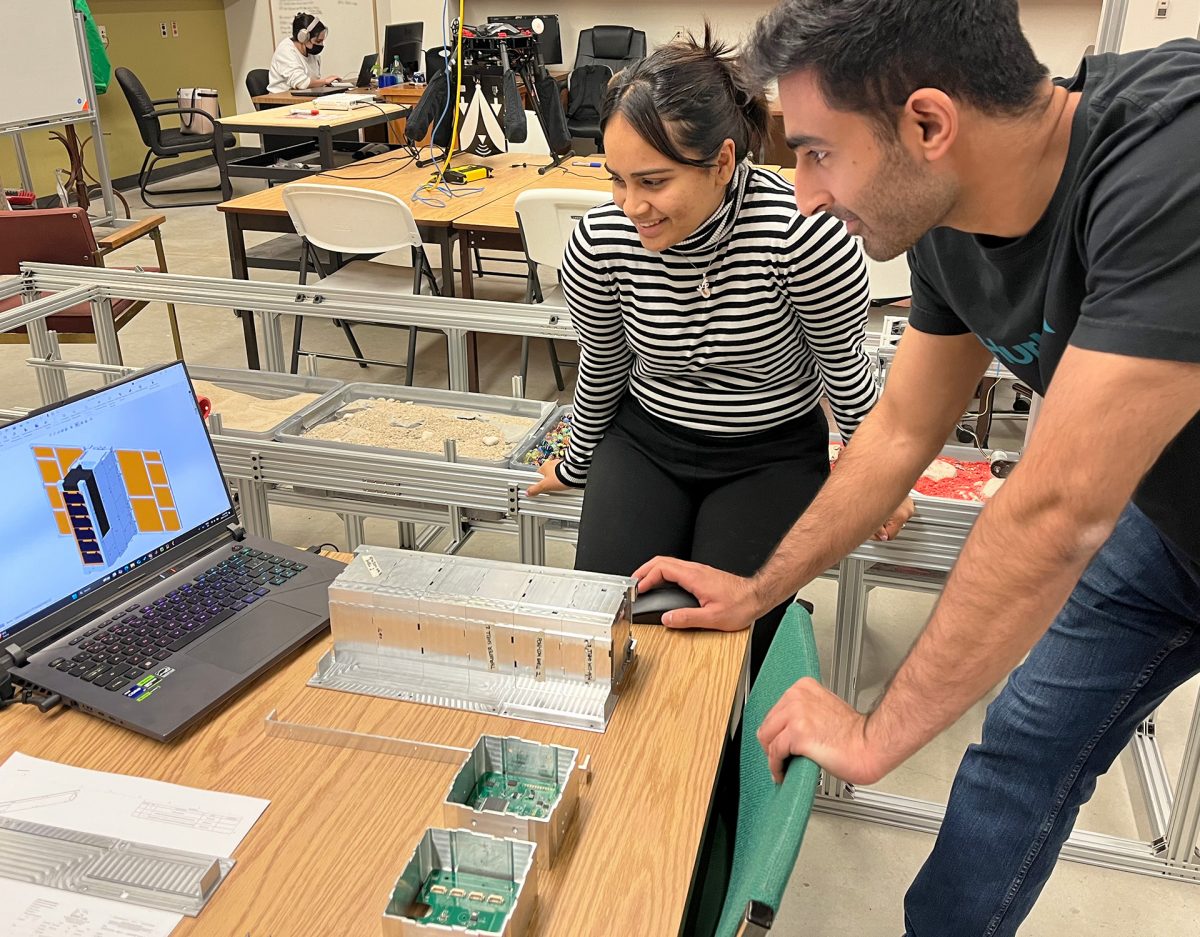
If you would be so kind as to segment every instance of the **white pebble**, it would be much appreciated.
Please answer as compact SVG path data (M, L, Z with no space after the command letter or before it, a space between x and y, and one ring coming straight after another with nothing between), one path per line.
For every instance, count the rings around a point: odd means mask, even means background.
M484 436L481 441L486 446L495 446L500 442L500 438L496 436Z

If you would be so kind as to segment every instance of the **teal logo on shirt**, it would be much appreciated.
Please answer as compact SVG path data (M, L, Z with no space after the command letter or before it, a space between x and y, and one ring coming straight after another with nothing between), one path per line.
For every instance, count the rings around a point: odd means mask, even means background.
M1010 365L1028 365L1039 359L1041 339L1044 334L1055 334L1054 330L1044 320L1041 332L1030 333L1027 340L1011 346L1003 346L988 338L980 336L981 343L1001 362Z

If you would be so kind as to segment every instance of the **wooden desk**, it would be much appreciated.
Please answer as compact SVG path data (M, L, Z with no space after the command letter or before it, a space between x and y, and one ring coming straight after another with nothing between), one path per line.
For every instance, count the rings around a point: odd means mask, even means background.
M457 218L453 224L459 235L460 271L463 296L469 298L473 295L471 263L474 248L488 247L493 249L523 251L515 210L516 199L523 191L556 188L611 192L611 180L606 169L576 166L571 163L603 161L599 159L569 159L565 165L548 171L545 175L535 175L525 186ZM508 154L519 157L524 154Z
M231 178L235 176L258 178L301 178L306 170L280 170L267 165L251 164L250 160L261 162L257 156L230 162L223 143L223 132L238 132L296 137L298 143L315 137L318 147L320 168L326 170L335 168L333 142L335 134L349 132L407 117L408 109L391 103L372 103L350 110L323 109L320 98L310 99L295 99L285 106L216 119L217 131L214 152L221 179L223 198L228 199L232 196ZM316 115L297 116L294 110L299 107L318 111Z
M441 284L444 295L454 295L454 263L452 244L458 232L451 227L455 219L493 200L524 187L538 177L536 168L513 168L513 154L504 154L484 160L468 156L455 157L454 162L480 162L494 167L494 177L461 188L480 191L444 200L446 204L438 207L412 200L413 192L430 177L433 168L402 164L407 157L399 152L375 157L326 173L305 177L307 182L365 188L391 193L402 199L412 210L423 238L441 248ZM221 203L217 208L225 215L232 276L247 280L249 264L245 245L246 231L295 232L283 202L282 185ZM256 331L252 316L242 315L248 367L259 367Z
M747 645L747 632L674 632L654 626L634 626L639 662L622 693L607 731L599 734L305 687L330 639L319 639L183 739L164 745L71 710L44 717L31 705L3 713L0 762L16 751L78 766L270 799L271 804L236 852L237 865L198 919L184 918L174 937L249 935L376 935L390 889L427 825L443 825L440 805L456 766L264 736L264 716L275 707L281 719L467 747L482 733L508 735L572 746L591 756L593 781L581 787L579 810L554 868L538 876L539 896L530 937L665 937L679 933Z
M308 103L319 99L320 96L314 97L294 94L290 91L270 92L252 97L251 102L258 107L275 107ZM375 88L349 88L344 93L355 94L376 94ZM394 101L389 103L407 104L415 102L419 97L419 93L412 101Z

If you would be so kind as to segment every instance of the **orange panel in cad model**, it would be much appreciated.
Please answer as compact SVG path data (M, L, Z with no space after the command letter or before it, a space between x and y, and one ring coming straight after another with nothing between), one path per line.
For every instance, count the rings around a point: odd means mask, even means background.
M59 485L66 472L84 450L77 448L62 448L35 446L33 451L51 507L59 534L66 536L72 535L72 529Z
M164 527L155 501L151 498L131 498L130 502L138 529L141 533L162 531Z
M152 493L150 480L148 476L143 452L135 450L117 450L117 455L126 491L131 499L150 496Z
M65 476L73 464L84 454L84 448L68 447L58 447L55 451L61 467L62 476Z
M118 450L117 454L139 532L175 531L181 528L167 473L159 451Z

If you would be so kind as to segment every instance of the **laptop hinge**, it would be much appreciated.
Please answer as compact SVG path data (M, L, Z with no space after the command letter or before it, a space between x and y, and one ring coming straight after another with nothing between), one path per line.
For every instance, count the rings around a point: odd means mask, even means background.
M10 661L12 666L24 666L28 660L28 655L21 646L16 643L12 643L0 649L0 667L8 665Z
M245 539L246 531L244 527L236 523L227 524L227 529L235 541L239 542Z

